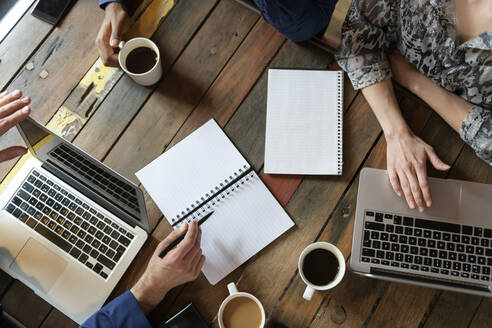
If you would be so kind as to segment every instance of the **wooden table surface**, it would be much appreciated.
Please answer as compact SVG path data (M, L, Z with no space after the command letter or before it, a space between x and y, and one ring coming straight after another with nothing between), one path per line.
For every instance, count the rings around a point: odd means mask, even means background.
M157 86L148 88L136 85L126 76L116 79L108 93L79 112L82 123L63 135L75 144L135 182L135 172L213 116L258 173L263 169L267 76L267 67L318 68L334 68L333 56L307 44L295 44L286 40L256 14L231 0L180 0L153 35L164 59L164 77ZM312 241L327 241L336 244L348 260L350 253L359 173L362 167L385 168L385 140L377 121L360 92L354 91L346 79L344 126L344 164L342 176L270 176L262 173L262 177L297 225L215 286L210 286L202 274L196 281L172 290L149 317L154 324L168 318L190 301L194 302L207 320L217 327L216 314L220 304L227 294L226 284L234 280L239 289L256 295L264 305L270 323L280 322L289 327L417 327L490 327L492 320L492 299L358 277L348 270L341 284L329 292L316 293L311 302L302 300L304 286L297 273L297 260L302 249ZM79 0L58 27L54 28L26 14L0 46L0 90L20 88L32 98L33 117L45 125L77 89L77 85L98 57L94 42L103 14L95 0ZM399 95L402 110L413 131L435 148L439 156L453 167L446 173L428 169L431 176L492 183L492 169L477 157L436 114L412 99ZM28 327L69 327L77 325L21 284L0 271L0 299L6 311ZM140 277L154 248L172 229L148 196L147 204L152 230L148 240L112 294L111 299L128 289ZM4 178L13 162L1 165L0 178ZM44 80L38 76L44 69L50 74ZM34 70L25 69L26 63L34 63Z

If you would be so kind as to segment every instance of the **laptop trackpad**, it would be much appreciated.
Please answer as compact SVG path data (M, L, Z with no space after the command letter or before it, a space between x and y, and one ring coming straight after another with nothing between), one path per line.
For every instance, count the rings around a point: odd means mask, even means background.
M48 293L58 278L63 272L68 264L63 258L52 252L42 244L34 239L30 238L16 258L16 260L11 264L10 269L16 273L20 279L22 277L34 286L45 293Z

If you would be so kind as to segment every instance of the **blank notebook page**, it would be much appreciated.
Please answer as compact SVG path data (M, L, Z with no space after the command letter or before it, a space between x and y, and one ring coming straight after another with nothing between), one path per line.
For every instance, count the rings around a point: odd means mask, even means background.
M341 142L342 116L343 75L341 71L270 69L268 79L265 160L265 173L291 174L341 174L342 160L342 146Z
M135 174L171 224L172 220L192 205L211 192L213 188L242 168L249 165L214 120L210 120L201 127L139 171Z

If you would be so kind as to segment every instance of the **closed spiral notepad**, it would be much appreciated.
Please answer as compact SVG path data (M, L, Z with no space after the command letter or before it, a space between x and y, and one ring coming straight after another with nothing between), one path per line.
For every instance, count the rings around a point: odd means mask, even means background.
M266 130L265 153L265 173L292 174L341 175L343 168L343 71L280 69L269 69L268 81Z
M214 120L211 120L135 174L173 227L178 228L185 222L198 219L209 213L214 212L201 227L202 231L202 240L201 244L206 260L202 270L209 282L215 284L243 263L256 254L291 227L293 223L250 165L241 155Z

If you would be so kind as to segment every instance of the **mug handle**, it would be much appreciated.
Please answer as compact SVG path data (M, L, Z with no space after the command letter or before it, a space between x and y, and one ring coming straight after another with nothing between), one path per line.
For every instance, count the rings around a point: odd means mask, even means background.
M313 295L314 295L315 289L309 286L306 286L306 288L304 292L303 297L305 300L309 301L311 300Z
M227 287L230 295L232 295L238 293L238 290L235 284L235 283L232 282L227 285Z
M125 43L124 41L120 41L120 44L119 42L118 47L120 50L124 47Z

